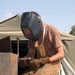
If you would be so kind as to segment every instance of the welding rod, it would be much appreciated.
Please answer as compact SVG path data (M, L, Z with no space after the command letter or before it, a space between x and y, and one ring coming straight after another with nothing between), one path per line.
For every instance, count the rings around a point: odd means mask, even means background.
M29 61L33 58L29 57L27 58L19 58L19 60L29 60Z

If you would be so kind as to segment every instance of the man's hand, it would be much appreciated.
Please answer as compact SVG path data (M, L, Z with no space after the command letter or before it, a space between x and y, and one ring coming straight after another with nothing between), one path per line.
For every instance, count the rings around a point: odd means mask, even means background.
M32 59L28 64L28 66L29 66L31 70L36 70L41 67L45 64L50 62L49 57L45 57L45 58L36 59Z
M43 65L47 63L50 63L50 61L49 57L43 57L45 58L41 58L39 59L41 64Z
M33 59L28 63L28 67L29 66L31 70L37 70L40 66L40 60L38 59Z
M21 58L19 60L19 66L20 68L24 68L28 66L28 62L32 59L29 57L27 58L25 57Z

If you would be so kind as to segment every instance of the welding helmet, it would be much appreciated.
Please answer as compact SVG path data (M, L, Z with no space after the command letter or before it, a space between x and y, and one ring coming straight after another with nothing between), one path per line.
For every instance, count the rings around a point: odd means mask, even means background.
M42 24L41 17L35 12L25 12L22 14L21 21L21 29L26 38L31 40L36 41L39 39L42 29ZM29 30L28 32L27 32L29 35L28 34L27 36L25 32L27 28ZM30 34L29 34L29 32L30 30Z

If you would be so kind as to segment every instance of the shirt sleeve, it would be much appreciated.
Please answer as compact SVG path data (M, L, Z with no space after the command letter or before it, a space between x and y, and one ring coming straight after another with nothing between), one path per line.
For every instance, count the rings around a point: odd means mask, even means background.
M51 33L51 34L50 37L51 35L50 39L55 48L62 46L62 44L61 37L59 32L56 28L52 26L51 28L50 26L49 33Z

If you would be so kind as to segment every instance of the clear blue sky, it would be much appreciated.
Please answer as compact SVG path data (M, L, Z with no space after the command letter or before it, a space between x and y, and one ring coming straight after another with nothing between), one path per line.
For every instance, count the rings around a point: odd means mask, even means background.
M64 32L65 32L69 33L71 29L71 26L75 25L75 0L0 0L0 21L12 16L16 14L22 14L24 12L30 11L34 11L38 12L41 16L44 23L50 24L56 27L60 30Z

